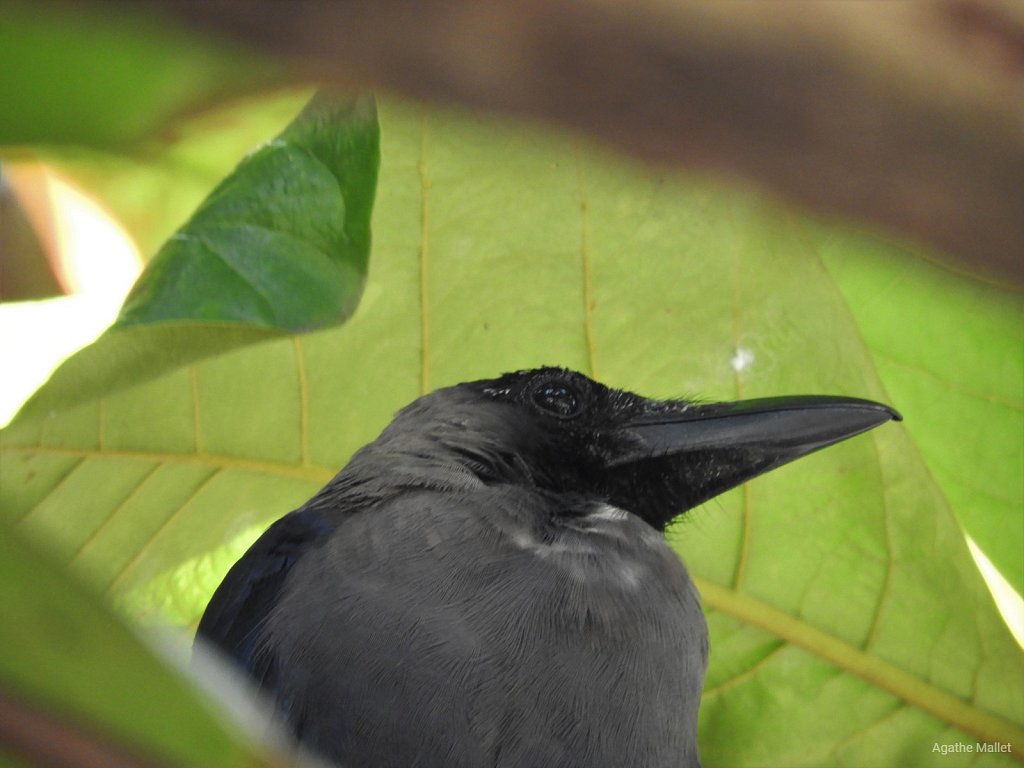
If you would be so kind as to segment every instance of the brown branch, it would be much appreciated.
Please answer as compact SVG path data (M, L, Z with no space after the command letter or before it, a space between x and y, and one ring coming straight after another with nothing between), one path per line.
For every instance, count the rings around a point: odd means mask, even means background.
M654 162L744 176L814 210L868 221L930 244L968 270L1023 284L1024 274L1024 10L1012 0L948 0L944 2L865 2L861 0L691 3L650 0L622 4L611 0L419 0L299 0L148 0L203 30L219 32L292 59L304 76L398 90L419 98L462 103L558 121Z

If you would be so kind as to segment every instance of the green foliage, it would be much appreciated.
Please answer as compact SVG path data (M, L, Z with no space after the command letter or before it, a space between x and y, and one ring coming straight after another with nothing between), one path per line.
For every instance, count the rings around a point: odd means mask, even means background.
M109 145L140 140L165 128L168 120L220 97L266 83L281 74L283 66L230 43L206 41L151 13L122 8L117 15L95 8L2 0L0 32L0 145L36 147L42 144Z
M370 225L379 159L379 129L372 97L342 98L321 92L276 139L247 156L234 171L212 191L189 221L166 242L137 281L112 328L55 374L49 385L26 405L24 414L69 406L164 373L201 358L289 331L309 330L342 322L353 312L363 289L370 248Z
M815 240L871 353L873 362L893 402L906 403L907 424L934 480L962 526L1020 594L1024 589L1024 525L1018 525L1024 505L1024 417L1021 398L1024 391L1024 314L1019 293L965 279L922 263L912 270L891 255L891 251L870 238L821 232Z
M313 91L307 89L277 91L256 96L229 98L205 111L177 119L170 130L128 146L62 147L47 149L46 160L63 174L98 198L130 234L147 260L157 253L166 240L183 225L212 190L244 159L245 155L285 129L310 99Z
M145 270L125 302L114 328L177 321L235 324L272 330L309 330L341 322L352 313L362 290L370 249L370 221L379 157L379 134L374 103L370 96L341 100L321 92L277 138L247 156L235 171L215 188L185 226L169 239Z
M1024 656L1009 636L967 551L962 531L972 536L1020 592L1024 584L1023 307L1019 294L938 268L921 253L870 234L816 221L735 186L658 174L559 133L453 112L384 102L380 176L368 279L369 227L378 157L376 119L370 101L315 103L279 137L244 160L157 254L112 331L68 361L0 436L0 593L4 607L0 688L178 765L261 764L232 730L206 714L183 680L160 664L84 587L59 572L57 560L143 623L192 625L227 568L268 523L308 498L407 401L434 387L539 364L565 365L651 396L699 394L711 399L819 392L874 397L899 407L906 419L753 481L689 514L669 535L701 587L712 633L712 658L701 714L701 744L706 765L1003 766L1024 754ZM118 212L142 243L160 243L249 146L274 134L301 102L288 93L170 122L170 117L276 77L278 67L229 47L200 42L163 22L5 3L0 36L0 144L71 144L49 154ZM1013 755L938 751L935 745L1013 743Z
M214 715L187 679L158 659L94 594L70 578L63 569L33 544L4 525L0 529L0 602L4 607L4 619L0 624L0 691L7 705L17 699L21 706L45 709L73 729L90 729L99 742L171 765L218 768L269 766L251 745L246 747L236 728ZM0 763L6 751L4 741L0 738Z
M1020 463L1021 409L1012 378L1022 339L1020 299L999 288L948 274L914 253L872 237L797 216L758 195L704 181L660 176L560 134L389 102L382 106L382 158L370 276L360 308L343 327L251 345L164 370L157 378L129 385L142 367L160 363L176 328L158 323L145 329L131 355L114 352L95 364L87 349L65 367L2 437L5 474L0 503L5 519L54 547L64 561L141 619L192 623L233 558L267 523L304 501L389 420L394 410L429 388L521 367L559 363L656 397L697 393L713 399L821 392L872 397L897 405L908 419L774 472L695 511L669 534L702 588L712 630L712 661L701 717L701 744L708 765L1005 765L1008 756L932 752L934 743L1009 741L1024 750L1024 656L1009 636L966 549L960 526L982 518L1007 551L1001 565L1011 575L1020 564L1021 490L1009 482ZM971 411L971 429L956 432L953 453L941 453L950 435L934 415ZM957 473L936 472L935 451L965 463ZM975 497L955 492L959 477L986 489ZM206 332L198 322L185 348ZM61 406L81 386L77 406Z

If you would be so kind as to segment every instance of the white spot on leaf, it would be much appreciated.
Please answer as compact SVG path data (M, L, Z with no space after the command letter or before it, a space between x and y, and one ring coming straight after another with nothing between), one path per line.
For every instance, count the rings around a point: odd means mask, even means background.
M750 349L743 347L737 347L733 356L730 360L730 364L734 371L738 373L743 371L751 365L754 361L755 357L753 353Z

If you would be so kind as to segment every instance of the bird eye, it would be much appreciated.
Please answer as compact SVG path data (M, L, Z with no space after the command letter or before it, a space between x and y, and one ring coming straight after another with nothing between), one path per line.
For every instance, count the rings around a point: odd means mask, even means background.
M580 398L574 389L564 384L551 382L542 384L535 389L532 396L533 401L539 408L560 418L570 418L578 414L581 409Z

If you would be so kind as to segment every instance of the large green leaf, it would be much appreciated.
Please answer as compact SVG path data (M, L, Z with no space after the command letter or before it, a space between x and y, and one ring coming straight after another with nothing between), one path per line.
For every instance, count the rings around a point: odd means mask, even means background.
M712 626L712 658L701 715L701 744L707 765L1005 765L1024 751L1024 656L1007 631L967 551L957 515L960 500L935 473L929 451L942 427L922 424L934 399L955 413L963 404L965 374L951 361L938 378L955 385L924 393L900 388L891 375L906 351L887 346L912 323L940 357L994 367L1009 348L1019 366L1021 302L997 288L949 277L913 253L882 241L805 220L751 192L658 175L557 134L390 103L382 111L383 147L369 281L360 307L345 327L233 350L115 393L93 385L90 398L63 408L68 386L90 373L84 364L42 390L49 406L24 413L2 434L2 514L25 532L50 539L72 566L138 615L161 608L179 623L194 622L231 559L270 521L305 500L407 401L433 387L538 364L564 364L651 396L698 394L717 399L817 391L877 398L904 410L908 422L885 427L770 474L695 510L669 536L697 578ZM972 439L1010 447L1022 431L1019 390L997 414L973 413L978 429L944 436L964 443L965 476L982 478L987 467L968 448ZM999 312L994 342L966 351L928 325L965 302L972 312ZM1008 504L993 508L993 531L1007 539L1020 535L1022 507L1011 450L981 484ZM942 753L934 746L1012 742L1014 754ZM911 298L931 310L886 327L889 305L912 306ZM102 364L130 371L139 361L111 355Z

